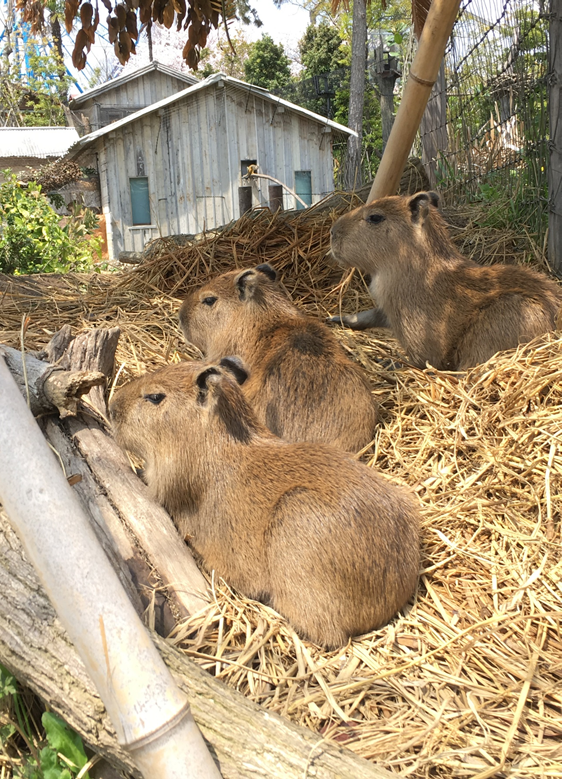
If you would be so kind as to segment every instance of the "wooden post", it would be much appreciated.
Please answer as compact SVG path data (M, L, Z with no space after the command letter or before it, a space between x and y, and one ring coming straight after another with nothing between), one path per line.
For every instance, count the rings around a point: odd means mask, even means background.
M394 121L394 90L395 82L401 75L397 68L398 62L395 57L391 57L389 52L386 63L384 48L382 42L375 50L375 76L377 80L380 94L383 152L386 147Z
M562 0L551 0L550 31L549 74L548 80L549 86L550 157L548 167L549 215L548 250L549 263L552 269L557 275L562 277L562 98Z
M270 210L274 213L279 210L283 211L284 207L283 200L283 185L271 184L269 187L269 204Z
M421 121L420 129L422 149L422 160L432 188L437 187L436 172L439 153L447 150L448 145L446 109L447 105L446 96L446 87L444 63L442 61L437 80L432 91L425 111Z
M239 202L239 215L240 217L252 209L252 186L241 186L238 188Z
M432 89L437 77L448 39L457 16L460 0L433 0L420 39L417 52L413 61L395 121L369 196L368 202L387 195L395 194Z

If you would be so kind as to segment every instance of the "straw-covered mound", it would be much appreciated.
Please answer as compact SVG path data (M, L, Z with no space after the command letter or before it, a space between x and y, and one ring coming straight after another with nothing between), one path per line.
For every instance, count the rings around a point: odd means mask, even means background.
M341 650L327 653L297 637L285 621L272 610L231 591L224 583L214 581L215 605L204 618L179 625L170 639L203 667L260 704L310 728L401 775L415 777L562 777L562 561L561 554L562 338L556 332L461 375L409 368L394 341L381 330L360 334L338 330L342 342L369 373L383 415L367 463L411 487L422 504L424 514L422 568L416 600L387 627L354 640ZM287 220L264 212L243 219L212 239L161 254L135 270L120 274L24 281L0 297L1 339L17 347L24 313L26 348L38 348L65 322L77 329L118 324L123 329L118 354L119 381L163 363L196 355L183 344L176 322L177 298L212 274L268 260L282 273L284 282L295 301L316 315L369 304L365 288L360 278L347 279L325 258L334 211L312 211ZM460 247L485 262L537 260L531 241L507 234L478 231L471 222L454 230Z

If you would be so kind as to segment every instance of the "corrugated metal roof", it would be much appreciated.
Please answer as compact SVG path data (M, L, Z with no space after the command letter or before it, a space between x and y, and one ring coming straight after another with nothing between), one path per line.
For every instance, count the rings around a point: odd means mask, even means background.
M154 60L153 62L145 66L108 81L96 87L87 90L78 96L70 100L69 107L73 109L81 105L88 100L108 91L119 87L126 83L152 71L159 71L173 77L183 81L190 85L196 84L199 80L195 77L183 72L176 70Z
M79 136L75 128L65 127L0 127L0 157L6 158L13 157L26 157L43 158L52 157L57 158L65 155L69 148L79 140Z
M231 86L247 93L253 93L276 104L283 106L318 123L331 128L347 135L357 135L357 133L349 128L281 98L260 87L252 85L221 73L216 73L186 89L176 93L94 132L82 137L73 149L73 153L78 153L101 137L144 116L161 109L175 102L198 92L210 86L215 85L222 81Z

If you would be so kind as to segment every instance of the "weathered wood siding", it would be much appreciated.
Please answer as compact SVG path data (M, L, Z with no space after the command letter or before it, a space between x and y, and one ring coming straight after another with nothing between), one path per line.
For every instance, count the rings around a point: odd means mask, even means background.
M190 86L186 81L163 72L156 70L144 74L119 85L119 88L112 89L95 96L81 104L76 113L83 114L89 121L92 132L113 121L107 117L110 109L123 109L128 113L132 113L155 103Z
M116 130L98 141L104 205L114 258L121 251L140 251L147 241L159 235L193 234L219 226L239 217L238 188L242 183L241 160L257 160L260 172L273 176L294 189L295 171L311 170L312 202L316 202L333 190L333 163L330 133L320 124L253 93L235 87L212 85ZM133 226L129 179L139 175L139 159L148 178L151 212L151 225ZM254 187L254 205L267 204L269 181L263 181ZM295 208L295 199L286 193L284 197L285 208Z

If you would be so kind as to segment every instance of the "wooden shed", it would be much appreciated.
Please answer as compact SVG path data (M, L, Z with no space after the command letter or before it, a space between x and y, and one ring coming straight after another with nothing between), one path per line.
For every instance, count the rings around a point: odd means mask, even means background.
M74 124L80 135L93 132L159 101L168 96L183 90L188 86L198 83L198 79L193 76L176 70L155 61L148 65L121 75L85 92L69 101L69 106Z
M266 90L222 74L213 76L81 138L69 153L77 159L88 150L95 150L98 158L102 205L106 217L109 257L115 260L121 251L140 251L147 242L159 236L198 233L224 224L240 216L238 189L249 182L243 179L250 164L257 164L261 173L274 177L296 191L308 206L317 202L334 189L332 142L334 138L344 139L354 131L273 95ZM254 186L253 205L268 204L268 181ZM284 198L284 208L303 207L286 191Z

